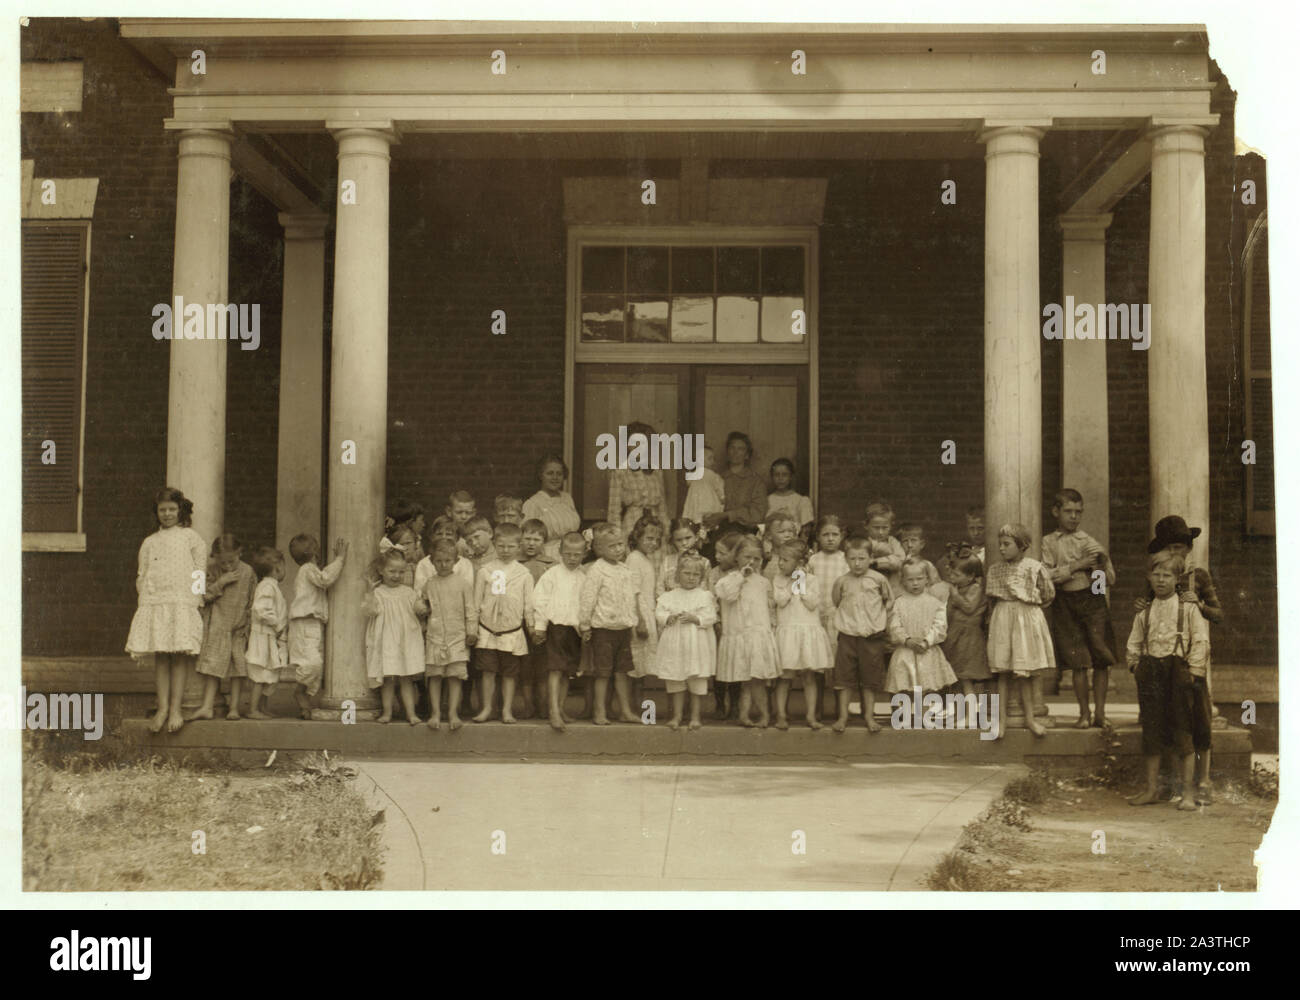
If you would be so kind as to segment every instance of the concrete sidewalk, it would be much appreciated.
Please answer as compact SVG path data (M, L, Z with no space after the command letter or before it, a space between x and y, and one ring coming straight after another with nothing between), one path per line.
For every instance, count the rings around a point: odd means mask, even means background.
M403 761L349 758L376 808L386 809L384 889L469 890L807 891L820 890L918 890L938 857L952 848L962 827L980 814L1011 779L1027 773L1023 765L854 764L627 764ZM795 831L802 831L807 853L793 853Z

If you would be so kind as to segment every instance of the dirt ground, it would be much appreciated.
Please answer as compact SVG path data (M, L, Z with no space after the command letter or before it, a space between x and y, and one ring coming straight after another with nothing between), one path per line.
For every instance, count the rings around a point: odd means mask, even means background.
M929 877L932 888L974 891L1256 891L1258 879L1252 856L1267 831L1277 800L1260 794L1246 782L1216 782L1214 802L1193 812L1179 812L1169 801L1142 807L1129 806L1124 796L1130 790L1100 787L1091 782L1040 778L1027 802L1013 794L965 830L956 850L944 858Z

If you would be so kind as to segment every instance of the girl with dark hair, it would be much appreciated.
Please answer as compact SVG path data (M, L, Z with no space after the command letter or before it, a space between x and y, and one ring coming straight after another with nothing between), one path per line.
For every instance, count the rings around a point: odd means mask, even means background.
M579 531L581 520L572 497L564 488L569 476L569 470L561 455L550 453L542 457L537 466L537 473L540 489L523 503L524 518L540 520L546 527L548 540L543 549L545 556L553 561L559 562L561 541L566 533Z
M136 586L139 600L126 643L126 651L138 659L153 657L159 707L150 724L151 731L159 732L165 724L170 733L182 728L181 703L185 681L195 671L195 661L202 648L203 626L200 611L206 586L207 544L191 527L193 504L179 489L165 487L154 494L153 509L157 530L145 539L139 550Z

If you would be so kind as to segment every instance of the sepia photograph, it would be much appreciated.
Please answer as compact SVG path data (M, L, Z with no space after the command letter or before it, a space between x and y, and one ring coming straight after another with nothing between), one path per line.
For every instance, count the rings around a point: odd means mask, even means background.
M1270 293L1267 148L1239 125L1239 106L1281 108L1284 94L1251 92L1232 23L1094 23L1082 4L1042 22L906 23L838 9L839 21L717 19L688 22L621 5L604 20L344 19L301 8L258 18L185 16L23 16L17 29L20 180L21 496L20 657L0 698L0 717L21 742L21 902L70 894L170 893L171 905L223 907L232 892L305 890L332 907L382 892L457 893L592 893L585 905L625 907L647 892L688 908L703 894L921 893L920 907L1089 893L1090 907L1122 894L1231 893L1245 907L1264 889L1256 856L1279 808L1279 546ZM68 940L62 967L96 953Z

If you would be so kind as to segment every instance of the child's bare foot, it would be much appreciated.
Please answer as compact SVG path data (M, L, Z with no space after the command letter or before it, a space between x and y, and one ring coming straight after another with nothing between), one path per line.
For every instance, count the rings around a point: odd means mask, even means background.
M428 729L437 730L441 730L441 720L438 715L434 715L427 722Z
M635 724L640 723L640 718L628 711L620 711L617 716L617 721L625 723L631 723Z
M737 720L741 726L748 728L754 728L757 724L748 716L743 717L738 717Z
M1073 728L1080 729L1086 729L1091 727L1091 719L1088 713L1082 713Z
M208 706L204 706L193 710L185 716L186 721L191 721L203 719L211 720L214 716L212 707Z
M549 720L551 728L559 732L566 732L566 725L562 713L552 713Z
M241 719L241 715L236 707L232 706L228 711L226 717L227 721L236 721Z
M450 731L456 731L463 727L463 720L457 716L453 715L449 719L449 727Z
M866 727L870 733L879 733L883 727L874 719L876 718L870 716L866 718L865 723Z
M1104 728L1107 723L1105 716L1099 713L1100 714L1095 715L1092 724L1092 728Z
M1027 715L1026 718L1026 726L1036 738L1044 738L1046 735L1046 728L1036 721Z
M681 723L680 718L674 718L669 721L668 726L669 729L675 732L679 730Z
M165 709L160 709L151 720L149 724L150 731L156 733L160 732L165 724L167 719L167 713Z
M382 714L376 721L381 724L389 724L391 721L391 714Z
M807 726L812 730L819 730L823 728L823 724L813 717L806 718Z
M257 709L252 709L247 714L247 718L258 720L267 720L273 717Z
M516 723L516 717L511 713L503 711L502 717L501 721L505 724L512 724Z
M178 731L183 727L184 719L180 712L170 712L167 717L167 730L169 733Z
M770 724L770 716L765 713L759 717L757 725L759 729L766 729Z
M839 717L832 725L833 732L840 733L845 732L847 725L847 717Z
M419 719L418 714L413 714L408 721L411 726L418 726L421 724L421 720Z
M1128 803L1133 806L1139 806L1156 803L1158 799L1156 792L1152 790L1147 790L1139 794L1128 798Z
M694 718L689 724L689 730L697 730L702 728L702 724L700 720Z
M775 724L776 729L784 731L789 729L789 725L788 720L783 716L779 716Z
M593 723L598 726L606 726L612 724L610 719L603 713L593 716Z
M471 721L475 723L483 723L488 721L492 718L491 708L485 708L476 715L472 717Z
M1188 796L1184 796L1178 803L1176 807L1178 811L1196 811L1198 807L1192 797Z

